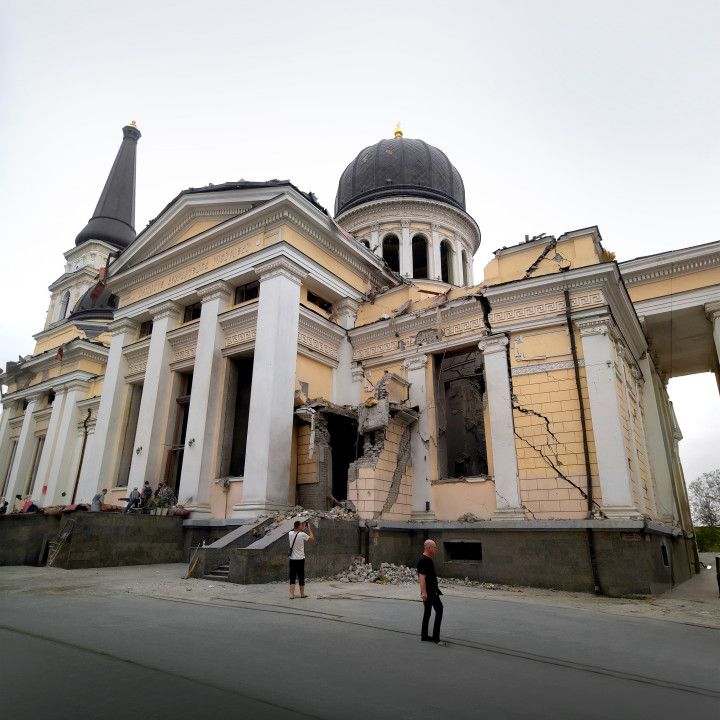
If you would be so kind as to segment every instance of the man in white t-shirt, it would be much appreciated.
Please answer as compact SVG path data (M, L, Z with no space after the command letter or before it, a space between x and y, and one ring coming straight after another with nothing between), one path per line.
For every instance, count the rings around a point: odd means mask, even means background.
M300 590L300 597L305 599L305 574L304 570L305 560L305 541L313 541L314 537L313 532L308 521L304 524L298 520L294 524L294 529L289 532L288 536L291 552L289 559L290 599L295 599L295 589L296 579L299 580ZM307 533L302 530L307 530Z

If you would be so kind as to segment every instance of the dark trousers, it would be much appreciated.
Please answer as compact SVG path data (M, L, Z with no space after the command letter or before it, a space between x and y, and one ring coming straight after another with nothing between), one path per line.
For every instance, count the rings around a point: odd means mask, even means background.
M427 600L423 601L424 609L421 633L421 639L429 639L428 631L431 612L434 608L435 612L432 640L436 642L440 640L440 629L443 613L443 605L438 594L429 595Z
M290 584L293 585L296 583L296 578L299 579L299 586L305 586L305 559L293 560L292 558L289 562L289 574Z

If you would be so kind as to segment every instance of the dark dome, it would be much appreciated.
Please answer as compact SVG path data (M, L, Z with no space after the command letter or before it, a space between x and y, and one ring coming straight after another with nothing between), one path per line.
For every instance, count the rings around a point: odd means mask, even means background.
M98 320L112 320L114 312L117 308L118 301L117 296L113 295L108 288L103 288L101 293L94 300L92 296L97 288L93 287L86 291L78 301L68 318L72 322Z
M383 198L404 195L418 196L447 203L465 211L465 196L464 185L460 174L441 150L418 139L401 137L383 140L362 150L347 167L340 178L335 204L335 215L366 202Z

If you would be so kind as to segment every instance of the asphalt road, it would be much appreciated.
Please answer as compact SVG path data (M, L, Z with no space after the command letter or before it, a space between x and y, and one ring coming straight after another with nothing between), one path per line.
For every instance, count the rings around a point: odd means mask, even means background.
M419 642L421 610L417 588L308 583L309 599L289 601L285 585L229 586L180 579L184 565L65 572L44 568L0 568L0 708L6 718L107 719L134 717L169 718L209 718L226 712L240 718L402 719L407 718L616 718L717 717L720 712L720 630L714 627L612 613L601 606L573 607L483 595L462 589L446 591L443 631L448 647Z

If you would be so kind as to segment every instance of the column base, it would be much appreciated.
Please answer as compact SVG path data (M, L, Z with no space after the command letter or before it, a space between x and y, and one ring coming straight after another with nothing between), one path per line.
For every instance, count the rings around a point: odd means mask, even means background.
M245 522L255 520L261 516L273 515L277 513L285 513L293 509L294 505L274 503L263 501L241 501L233 506L231 517L234 519L239 519Z
M524 510L518 506L517 508L500 508L495 510L492 516L491 520L526 520L526 516Z
M611 520L643 520L643 514L636 508L632 506L602 506L602 511L607 518Z
M437 519L433 511L417 510L413 510L411 513L411 521L416 522L425 522L436 521Z
M201 519L203 520L210 519L212 514L212 510L209 503L192 503L183 505L183 507L191 512L191 519Z

